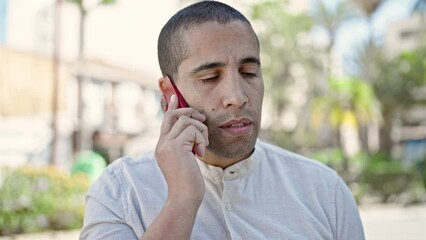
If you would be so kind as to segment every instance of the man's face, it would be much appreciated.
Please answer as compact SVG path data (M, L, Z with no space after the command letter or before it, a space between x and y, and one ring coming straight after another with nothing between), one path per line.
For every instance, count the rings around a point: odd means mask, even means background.
M209 130L209 145L206 153L222 158L239 160L249 156L254 147L259 132L264 88L259 59L259 47L255 34L249 25L239 21L234 21L226 24L221 24L214 22L208 22L184 32L184 40L187 45L188 55L179 66L176 82L177 86L189 105L205 114L207 118L205 123Z

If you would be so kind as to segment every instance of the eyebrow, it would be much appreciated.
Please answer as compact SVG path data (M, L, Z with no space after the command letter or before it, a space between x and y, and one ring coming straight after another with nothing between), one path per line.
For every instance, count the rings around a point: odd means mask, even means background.
M202 64L191 71L192 74L195 74L199 72L204 70L209 69L215 68L222 67L226 66L226 64L222 62L208 62L203 64ZM247 57L240 60L240 64L253 63L254 63L260 66L260 61L258 58L254 57Z
M260 66L261 64L260 65L260 60L258 58L254 57L245 57L247 58L243 58L240 62L240 64L253 63L254 63Z
M216 68L220 67L224 67L226 64L222 62L207 62L209 63L205 63L197 67L190 72L193 74L195 74L201 71L208 69Z

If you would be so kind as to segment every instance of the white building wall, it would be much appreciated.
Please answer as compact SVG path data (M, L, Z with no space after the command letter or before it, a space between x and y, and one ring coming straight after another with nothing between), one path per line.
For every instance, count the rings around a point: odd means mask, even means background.
M411 50L418 46L424 39L426 31L426 24L424 19L422 20L421 16L417 14L409 18L395 22L389 25L386 32L385 39L385 47L386 51L390 56L394 56L400 53L405 50ZM423 39L422 38L422 32L423 34Z

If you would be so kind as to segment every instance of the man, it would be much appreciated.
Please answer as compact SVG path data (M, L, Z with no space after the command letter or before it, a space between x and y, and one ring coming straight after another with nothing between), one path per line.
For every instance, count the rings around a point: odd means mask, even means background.
M157 146L154 153L136 159L124 158L112 163L88 192L84 227L81 234L81 239L340 239L365 239L357 208L347 187L334 171L314 161L257 140L260 125L263 94L264 90L259 57L259 41L248 20L236 10L220 2L204 1L189 6L180 11L169 20L160 33L158 44L159 61L163 76L158 82L163 95L165 113ZM190 107L178 109L178 91L183 96ZM179 90L174 91L173 82Z

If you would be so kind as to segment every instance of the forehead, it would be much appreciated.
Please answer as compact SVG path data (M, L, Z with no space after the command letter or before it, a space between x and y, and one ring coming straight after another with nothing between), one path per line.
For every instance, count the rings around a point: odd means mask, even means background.
M256 35L250 25L241 21L236 20L228 23L208 22L201 24L183 32L183 39L185 43L187 52L186 57L182 63L188 62L213 61L224 61L231 58L236 60L248 57L259 57L259 46Z

